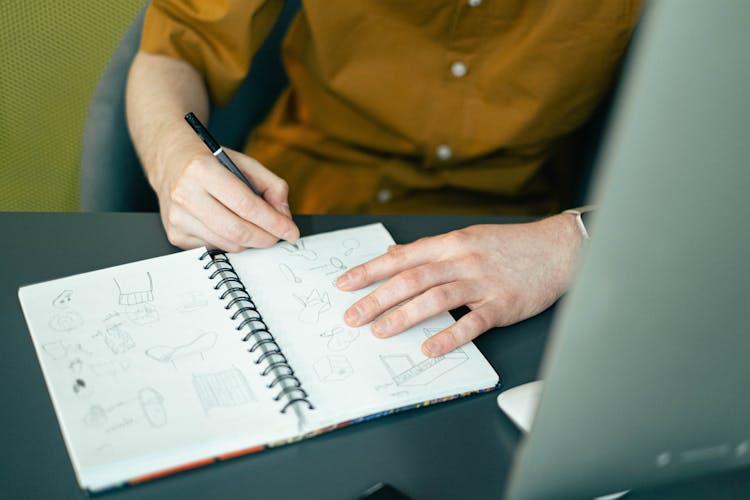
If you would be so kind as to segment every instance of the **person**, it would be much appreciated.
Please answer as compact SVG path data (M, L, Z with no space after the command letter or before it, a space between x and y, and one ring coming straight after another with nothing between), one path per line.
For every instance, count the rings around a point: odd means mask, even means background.
M256 196L212 157L181 118L190 110L205 120L211 102L226 104L244 78L254 54L282 10L283 1L207 1L153 0L146 13L140 50L132 64L127 90L128 127L146 174L159 199L162 220L170 242L184 248L208 245L230 251L273 245L279 239L295 242L300 235L290 213L458 213L551 214L569 206L577 180L575 155L577 133L607 93L639 16L639 0L551 0L544 2L478 0L402 2L387 1L305 0L285 38L282 57L291 83L262 125L252 133L244 152L228 151L262 196ZM372 333L380 338L394 335L434 314L467 304L471 311L423 344L426 356L441 356L493 327L519 322L549 307L566 290L582 240L574 215L562 213L526 224L474 226L391 248L387 253L345 273L336 283L342 290L355 290L384 279L384 284L348 309L344 320L353 327L373 321Z

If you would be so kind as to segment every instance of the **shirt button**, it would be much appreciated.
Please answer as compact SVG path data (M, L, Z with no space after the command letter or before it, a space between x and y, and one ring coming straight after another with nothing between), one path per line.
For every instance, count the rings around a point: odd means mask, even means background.
M483 0L468 0L468 5L472 7L477 7L481 5L482 1Z
M386 203L390 201L392 199L393 195L391 191L387 189L380 189L376 194L376 198L378 202L382 203Z
M438 159L442 161L448 161L452 156L452 152L451 148L447 145L440 145L436 147L435 153Z
M451 64L450 70L454 77L459 78L465 76L467 72L467 68L464 63L459 61L460 62L455 62Z

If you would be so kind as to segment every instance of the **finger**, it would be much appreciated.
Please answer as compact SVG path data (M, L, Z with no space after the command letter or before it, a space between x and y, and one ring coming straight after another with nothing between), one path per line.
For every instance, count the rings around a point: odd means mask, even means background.
M210 229L202 222L184 210L173 210L170 214L170 222L173 226L179 228L179 234L175 238L184 242L176 245L184 248L195 248L201 246L219 249L231 252L238 252L244 250L246 247L228 240L222 237Z
M181 233L172 235L167 234L169 243L184 250L188 250L204 246L206 245L206 242L197 237Z
M433 336L422 344L422 351L426 356L435 357L443 355L472 340L492 327L492 311L490 306L483 306L468 313L462 317L455 323L449 327Z
M250 247L267 247L275 244L278 238L262 229L256 225L242 218L207 193L204 192L191 197L189 208L191 214L213 232L231 244L239 245L245 248Z
M422 265L403 271L392 278L372 292L355 303L345 312L344 319L351 326L359 326L369 322L392 307L425 291L430 288L456 279L456 266L446 261L439 261Z
M298 239L299 231L292 220L275 209L261 197L256 195L238 178L220 165L216 164L204 169L203 174L202 184L208 192L212 196L236 215L262 229L265 233L273 235L277 239L294 240Z
M420 295L379 319L372 326L372 331L374 335L385 338L399 333L431 317L458 307L472 301L474 297L473 288L466 282L459 282L455 281L430 288Z
M336 281L336 285L343 290L356 290L373 283L394 275L407 269L433 261L443 252L440 244L441 236L421 239L408 245L400 245L386 253L367 262L351 269L345 273Z
M286 181L267 168L255 159L241 153L227 149L229 155L238 167L245 175L249 177L254 187L273 208L284 215L291 220L291 213L288 202L289 185ZM281 238L294 243L298 239L299 233L298 229L291 239L285 238Z
M274 204L288 203L288 195L289 189L288 184L284 180L255 159L244 154L224 147L230 157L242 172L252 180L253 185L259 193L263 195L266 200Z

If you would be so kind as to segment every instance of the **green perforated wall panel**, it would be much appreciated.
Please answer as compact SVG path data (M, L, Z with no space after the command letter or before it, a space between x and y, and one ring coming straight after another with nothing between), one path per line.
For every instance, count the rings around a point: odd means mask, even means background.
M78 181L82 133L87 107L98 80L113 50L145 0L98 1L94 0L0 0L0 211L72 211L78 209L79 196Z

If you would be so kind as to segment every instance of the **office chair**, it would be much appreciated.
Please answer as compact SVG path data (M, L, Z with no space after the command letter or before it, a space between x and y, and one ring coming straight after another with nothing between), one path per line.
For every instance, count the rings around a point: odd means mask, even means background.
M80 175L80 202L82 211L158 211L158 202L156 196L147 181L135 152L127 129L125 109L125 91L128 72L139 45L145 11L144 6L117 47L98 85L91 101L85 122ZM220 107L212 104L208 127L222 144L228 147L241 150L250 130L259 124L269 111L288 81L281 62L281 42L292 20L300 8L300 0L287 0L277 22L254 58L249 73L230 103Z

